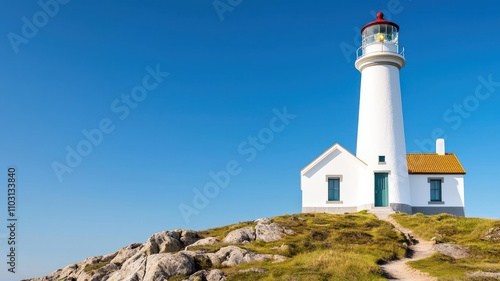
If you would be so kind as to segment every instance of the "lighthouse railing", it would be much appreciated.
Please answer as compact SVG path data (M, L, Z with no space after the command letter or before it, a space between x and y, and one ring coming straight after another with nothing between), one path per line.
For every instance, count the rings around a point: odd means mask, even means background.
M385 42L384 43L380 42L382 43L374 43L359 47L356 52L356 57L357 59L371 53L376 53L380 52L385 53L394 53L404 57L404 47L400 46L397 44ZM378 49L377 46L381 46ZM369 49L368 51L366 50Z

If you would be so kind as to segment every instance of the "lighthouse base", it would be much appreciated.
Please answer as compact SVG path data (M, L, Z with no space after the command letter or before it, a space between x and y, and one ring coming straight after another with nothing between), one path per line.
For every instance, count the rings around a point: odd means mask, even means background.
M388 210L393 213L397 212L401 212L409 214L413 214L413 207L407 204L394 203L390 203L390 207L376 207L372 204L359 206L355 207L345 207L335 206L319 207L321 206L315 207L302 207L302 213L323 213L338 214L358 212L364 210L369 210L367 211L376 210Z
M356 207L302 207L302 213L319 213L338 214L351 213L358 212L358 208Z
M397 212L401 212L409 214L412 214L413 212L412 206L408 205L409 204L394 203L390 203L390 207L395 211Z
M422 213L428 215L433 215L438 214L445 213L457 216L465 216L465 211L464 207L456 206L457 207L452 206L442 207L428 207L424 206L422 207L412 207L412 210L413 214L418 213Z

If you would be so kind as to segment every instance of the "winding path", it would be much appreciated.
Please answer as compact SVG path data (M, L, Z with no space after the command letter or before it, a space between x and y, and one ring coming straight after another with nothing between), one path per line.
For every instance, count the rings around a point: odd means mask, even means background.
M409 267L405 262L418 260L426 258L432 255L435 251L433 248L433 244L431 241L427 241L415 236L413 236L412 231L403 227L392 218L387 216L378 216L379 218L387 221L392 224L407 237L411 237L414 242L413 245L408 246L412 252L411 257L396 260L380 266L389 280L398 280L421 281L434 281L438 279L430 276L428 274Z

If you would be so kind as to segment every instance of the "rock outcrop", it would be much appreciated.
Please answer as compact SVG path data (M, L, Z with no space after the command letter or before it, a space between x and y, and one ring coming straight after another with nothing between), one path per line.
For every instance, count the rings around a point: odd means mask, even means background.
M76 281L149 281L166 280L173 276L186 276L185 281L226 281L223 271L212 267L230 267L245 263L264 261L275 262L281 262L287 259L282 255L257 253L241 248L235 245L247 244L259 239L266 242L282 239L284 235L293 235L293 231L277 224L268 219L260 219L255 221L255 226L238 229L229 232L222 241L215 237L202 237L198 232L180 229L155 233L144 244L136 243L125 247L111 254L87 258L82 262L70 265L56 271L45 277L28 279L24 281L51 281L55 280ZM220 243L220 248L216 252L191 251L195 246L216 245ZM260 268L259 272L263 272Z
M185 281L197 281L201 280L212 281L226 281L226 279L222 271L215 269L216 270L211 270L209 271L205 270L201 270L197 272L192 275L187 279L182 280Z
M445 255L452 257L456 259L466 258L470 256L468 252L469 248L468 247L456 244L448 244L445 243L441 244L435 244L433 249Z
M181 252L181 253L172 254L168 253L164 254L152 255L148 256L147 259L146 273L143 280L163 280L163 278L169 278L176 275L187 275L195 273L196 271L195 261L192 257Z
M285 261L286 257L278 255L266 254L257 254L244 249L240 248L236 246L228 246L222 248L214 254L216 255L211 258L213 263L219 263L225 266L230 267L235 266L242 263L247 263L259 261L273 261L280 262Z
M255 240L255 231L251 228L242 228L230 232L223 240L224 243L231 244L246 244L251 242Z
M295 233L290 229L285 228L275 223L271 222L271 220L267 218L263 218L255 221L256 223L255 230L256 240L262 240L268 242L280 240L283 238L284 234L292 235Z
M494 280L500 278L500 273L496 272L488 272L479 271L475 272L472 272L466 273L466 277L467 276L471 278L476 278L479 280L483 280L482 276L483 277L487 277L484 279L489 278L486 280L490 280L490 279Z
M185 250L189 250L191 248L198 246L212 245L215 244L220 243L220 240L215 237L208 237L199 240L190 245L185 247Z
M495 242L499 242L500 240L500 227L496 227L489 229L482 239L483 240Z
M261 240L267 242L281 240L285 234L289 235L293 235L295 233L290 229L285 228L273 222L267 218L262 218L254 221L256 224L254 229L249 227L247 228L243 228L232 231L223 239L223 243L234 244L246 244L251 242L255 240Z
M197 233L192 231L178 230L172 231L165 231L155 234L149 238L145 245L146 252L149 256L151 254L162 253L175 252L179 251L201 239L201 237Z

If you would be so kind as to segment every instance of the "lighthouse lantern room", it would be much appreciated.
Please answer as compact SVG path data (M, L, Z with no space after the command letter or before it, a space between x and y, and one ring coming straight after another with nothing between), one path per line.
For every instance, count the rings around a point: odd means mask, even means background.
M361 31L362 37L362 45L357 52L357 56L359 57L368 53L376 51L383 51L403 54L404 48L399 49L398 40L399 26L395 23L385 20L383 12L378 12L376 20L364 26Z

